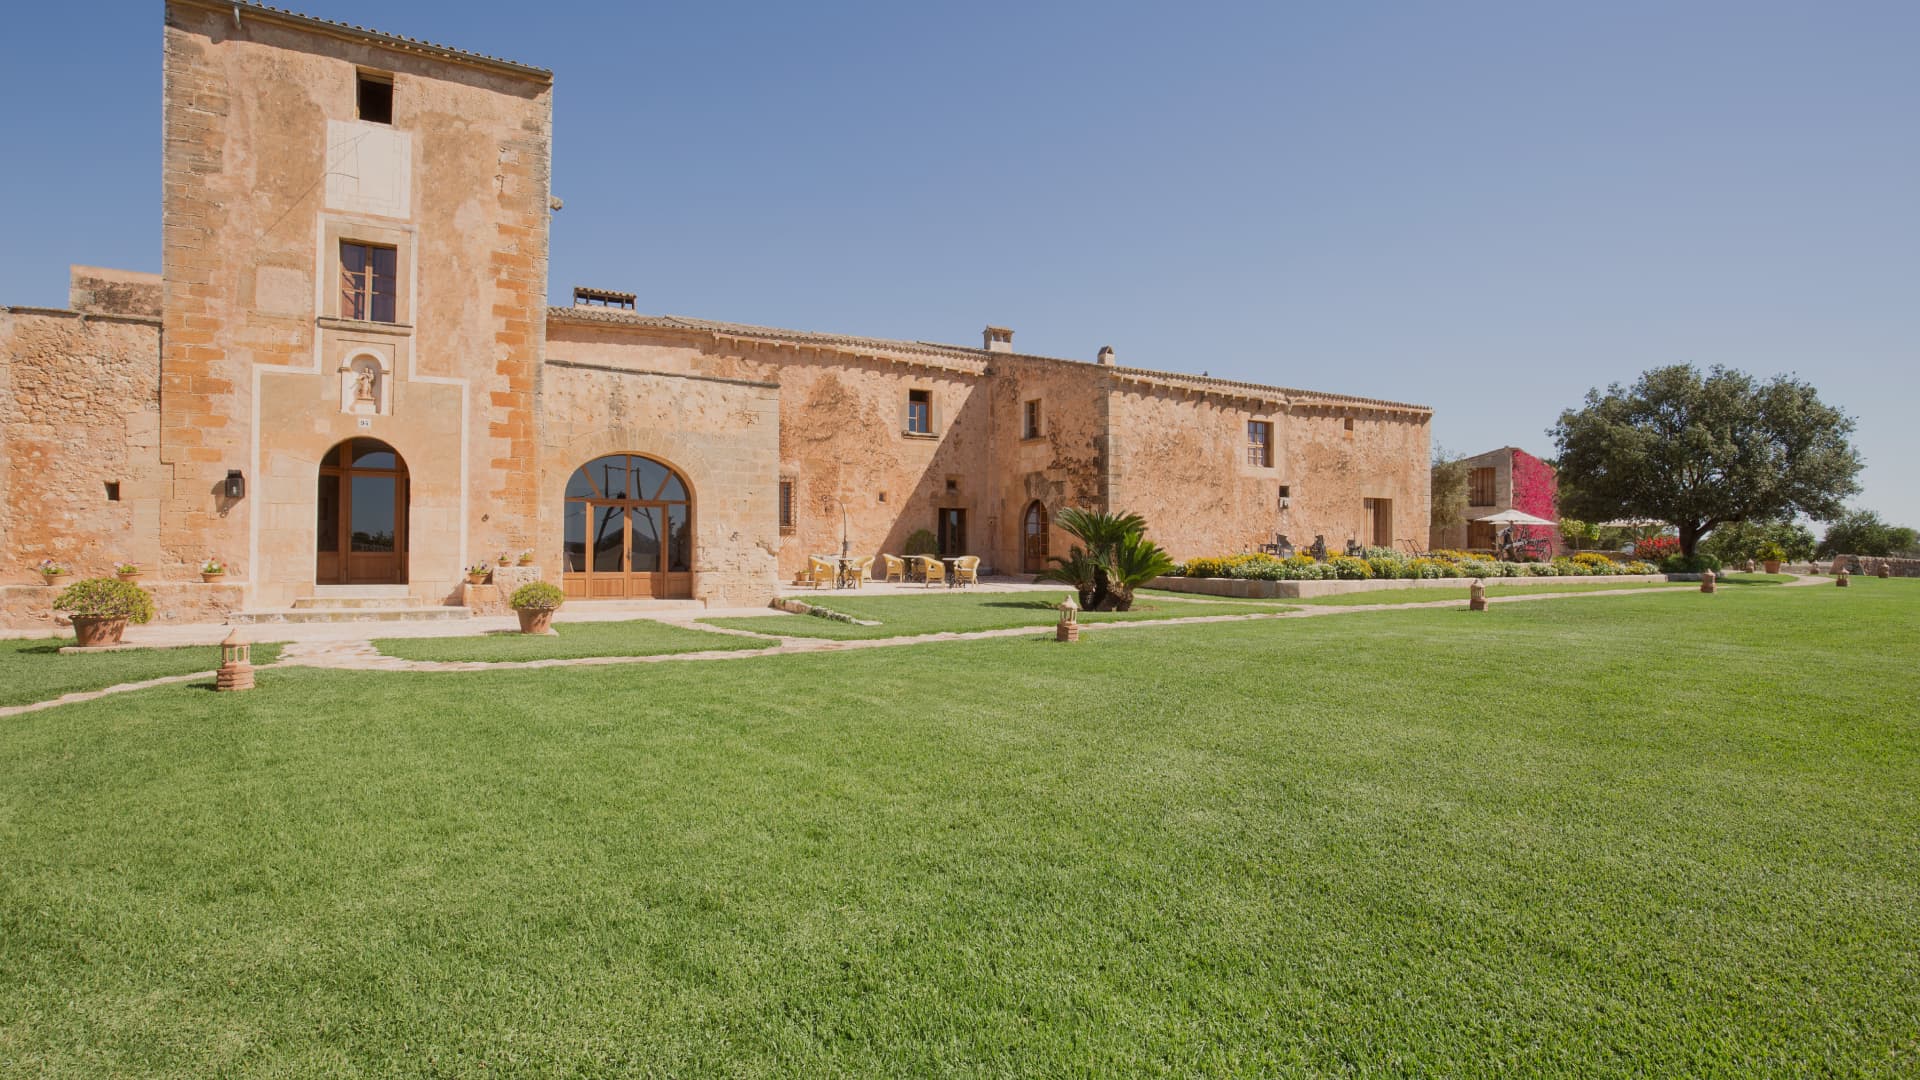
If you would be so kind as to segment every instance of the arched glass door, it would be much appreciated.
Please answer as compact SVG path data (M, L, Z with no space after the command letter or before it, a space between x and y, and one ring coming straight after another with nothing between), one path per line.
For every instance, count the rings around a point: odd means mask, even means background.
M393 447L371 438L356 438L336 445L322 460L318 475L316 584L404 584L407 580L408 524L408 469Z
M1048 543L1049 518L1047 510L1037 499L1029 505L1025 515L1023 529L1023 569L1029 573L1038 573L1046 569L1049 554Z
M574 472L565 493L563 587L567 597L581 599L628 598L682 598L691 596L692 522L690 490L681 476L663 463L639 455L617 454L595 459Z

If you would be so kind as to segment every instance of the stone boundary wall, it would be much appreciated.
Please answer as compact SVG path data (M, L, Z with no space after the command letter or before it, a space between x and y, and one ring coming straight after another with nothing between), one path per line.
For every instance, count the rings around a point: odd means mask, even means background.
M242 609L245 586L239 584L183 582L139 582L140 586L154 596L155 623L225 623L230 613ZM52 602L66 586L37 585L0 585L0 636L22 636L12 631L42 631L49 635L66 631L70 624L65 615L52 610Z
M1318 580L1269 581L1253 579L1158 577L1146 587L1171 591L1224 597L1270 599L1297 599L1370 592L1412 589L1450 589L1464 593L1474 579L1465 577L1446 579ZM1489 595L1497 595L1502 586L1579 583L1685 582L1699 580L1699 575L1650 574L1646 575L1591 575L1502 578L1484 578Z

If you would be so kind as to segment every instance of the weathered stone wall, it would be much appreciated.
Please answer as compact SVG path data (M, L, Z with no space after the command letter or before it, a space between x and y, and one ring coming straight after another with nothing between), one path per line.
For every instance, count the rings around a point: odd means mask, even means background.
M549 202L550 79L379 44L277 15L196 0L170 0L165 34L163 196L164 333L161 372L161 457L173 475L162 526L167 573L185 574L207 554L220 555L259 604L280 604L313 588L316 464L331 439L368 434L400 447L411 469L413 544L407 576L416 596L453 597L477 533L532 528L539 480L533 404L543 349ZM336 260L342 239L393 245L400 252L399 316L391 325L342 318ZM357 357L378 362L384 406L374 415L348 415L338 396L342 368ZM356 120L355 79L360 68L391 73L394 85L392 125ZM219 493L228 470L238 468L253 481L247 498L230 502Z
M999 491L996 507L997 526L991 539L989 563L994 570L1014 574L1035 572L1025 561L1025 519L1029 506L1037 500L1046 509L1049 523L1047 554L1064 557L1073 541L1057 524L1062 508L1107 509L1106 445L1112 384L1110 377L1096 365L1021 356L994 357L992 391L994 481ZM1038 438L1026 438L1025 407L1028 401L1040 402L1040 432Z
M158 274L74 265L70 269L69 308L81 313L142 316L157 319L162 316L163 278Z
M547 580L562 581L565 489L572 472L595 458L614 453L642 454L671 466L682 475L692 492L693 595L713 605L763 604L774 594L780 541L777 530L777 498L780 390L769 383L727 377L651 372L635 365L644 355L623 357L604 342L572 340L568 328L555 326L548 337L551 357L542 376L537 527L527 539Z
M1114 395L1112 426L1116 460L1112 508L1146 515L1152 536L1177 560L1255 550L1281 532L1300 548L1322 534L1331 549L1368 536L1364 500L1391 499L1393 538L1423 536L1427 528L1429 413L1412 409L1259 400L1248 395L1128 382ZM1273 465L1248 462L1248 422L1265 421L1274 424ZM1288 487L1287 506L1280 506L1280 486Z
M156 448L158 425L158 323L149 317L91 316L49 310L0 308L0 582L37 583L36 564L48 557L69 564L77 577L111 574L114 563L123 560L152 566L159 553L160 484ZM117 485L117 500L110 498L109 485Z

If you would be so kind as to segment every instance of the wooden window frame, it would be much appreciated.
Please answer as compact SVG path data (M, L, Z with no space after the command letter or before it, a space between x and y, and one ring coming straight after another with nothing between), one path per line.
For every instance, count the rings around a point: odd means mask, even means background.
M792 535L797 533L797 502L796 477L780 477L778 491L778 528L781 535Z
M1274 461L1273 448L1274 426L1271 420L1248 420L1247 425L1247 437L1246 460L1248 465L1260 468L1272 468Z
M342 237L337 245L340 317L350 321L397 325L401 322L401 253L398 245ZM389 253L391 260L390 272L385 275L391 289L385 296L388 302L388 318L378 317L378 303L382 296L377 287L382 276L376 270L379 253ZM362 267L358 272L349 267L349 251L355 249L365 253L361 258Z
M395 100L394 78L391 74L361 69L356 72L355 85L355 117L364 122L392 126ZM368 90L375 87L384 87L384 93L375 104L384 104L384 110L376 108L370 112ZM377 114L384 111L384 118Z
M920 388L909 389L903 417L903 432L909 436L928 437L935 435L935 422L933 396L932 390Z
M1037 440L1043 438L1043 418L1042 405L1040 399L1028 399L1023 404L1023 441Z
M1497 502L1497 471L1493 466L1471 468L1469 474L1469 507L1494 507ZM1483 492L1481 485L1483 474L1485 481Z

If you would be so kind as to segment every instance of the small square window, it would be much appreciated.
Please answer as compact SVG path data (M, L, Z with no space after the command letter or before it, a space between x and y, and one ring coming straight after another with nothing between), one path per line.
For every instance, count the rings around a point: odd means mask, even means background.
M946 491L950 493L954 493L958 491L959 484L957 479L951 478L946 479Z
M1278 497L1282 499L1290 499L1290 485L1279 485L1278 492Z
M1038 399L1024 402L1023 439L1036 439L1041 437L1041 403Z
M356 84L357 111L360 120L369 122L391 125L393 121L393 83L390 77L363 72L357 75Z
M1351 438L1355 427L1354 420L1351 416L1344 419L1344 430L1346 437Z
M931 411L931 392L927 390L911 390L909 394L906 431L913 434L932 434Z
M104 483L106 499L110 502L117 502L121 500L120 482L109 482Z

